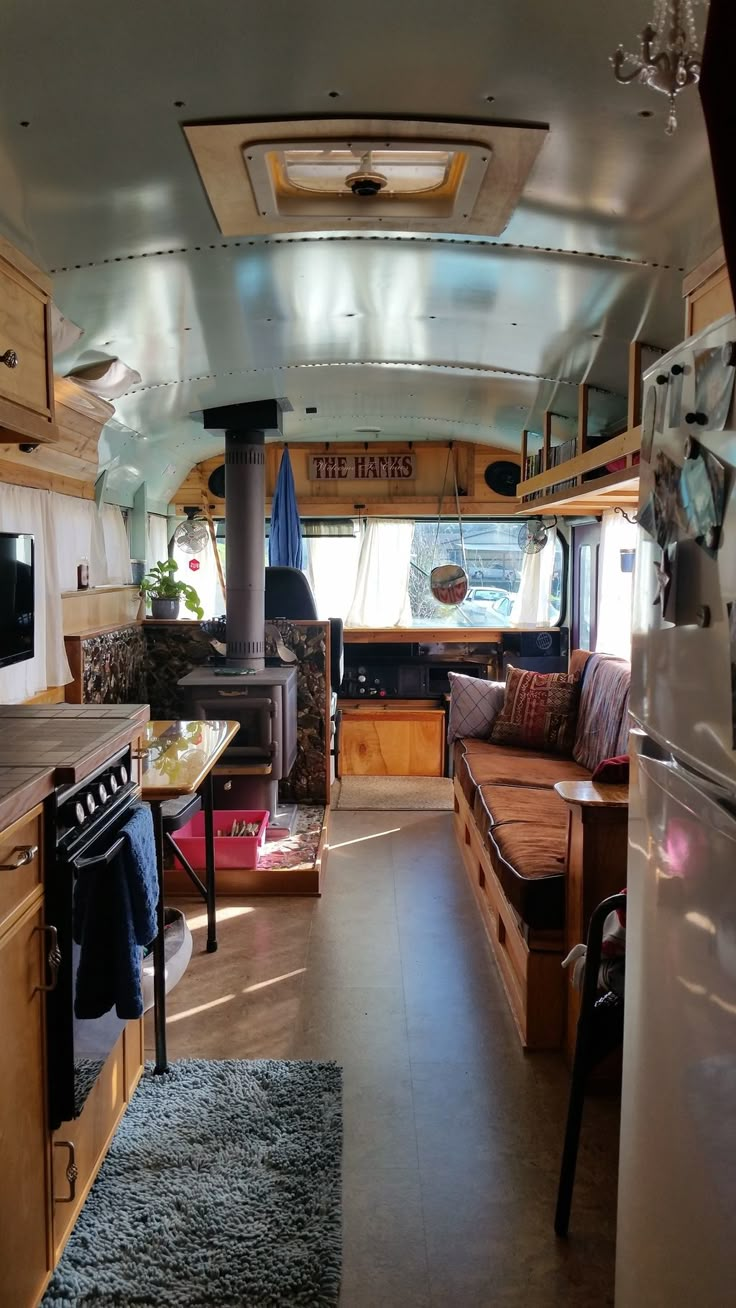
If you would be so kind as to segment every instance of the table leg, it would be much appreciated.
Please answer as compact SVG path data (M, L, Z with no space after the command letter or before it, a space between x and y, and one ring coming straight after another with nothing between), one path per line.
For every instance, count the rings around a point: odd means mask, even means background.
M153 943L154 975L154 1015L156 1060L155 1061L155 1074L168 1072L166 1032L165 946L164 931L165 927L164 914L164 863L163 824L161 808L161 802L153 800L151 804L156 850L159 896L157 911L158 932Z
M206 879L207 936L206 951L210 953L215 952L218 947L216 928L216 899L214 829L213 811L214 806L213 778L211 772L204 781L203 792L205 823Z

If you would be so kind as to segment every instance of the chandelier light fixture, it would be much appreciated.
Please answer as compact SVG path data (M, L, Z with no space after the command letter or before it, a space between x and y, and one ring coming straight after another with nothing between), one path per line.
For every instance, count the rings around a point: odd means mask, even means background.
M666 133L672 135L677 127L676 96L688 86L697 84L700 77L702 55L697 32L695 12L697 7L707 8L708 0L654 0L653 17L641 33L639 54L630 53L620 46L610 60L617 80L626 85L636 80L668 96L669 104Z

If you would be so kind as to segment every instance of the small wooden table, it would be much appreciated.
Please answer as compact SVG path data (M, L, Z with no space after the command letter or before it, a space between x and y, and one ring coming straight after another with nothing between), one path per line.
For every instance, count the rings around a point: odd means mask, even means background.
M164 919L164 857L162 804L167 800L202 792L205 822L207 914L208 926L207 948L210 953L216 948L215 921L215 881L212 770L241 727L237 721L149 721L141 742L141 798L151 806L156 846L159 895L157 912L158 930L153 946L154 970L154 1008L156 1055L155 1073L167 1072Z
M590 781L568 781L557 783L554 788L570 809L567 864L565 933L565 946L567 953L576 943L585 942L591 914L601 901L621 891L626 882L628 827L628 784L597 784ZM580 1001L580 994L568 983L566 1048L570 1059L574 1056Z

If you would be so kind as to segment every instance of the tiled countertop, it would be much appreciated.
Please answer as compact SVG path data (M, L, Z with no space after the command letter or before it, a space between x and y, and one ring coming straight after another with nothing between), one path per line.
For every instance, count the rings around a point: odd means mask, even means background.
M48 795L56 785L73 783L81 780L129 742L147 723L150 715L147 705L59 705L0 705L0 830L5 828Z

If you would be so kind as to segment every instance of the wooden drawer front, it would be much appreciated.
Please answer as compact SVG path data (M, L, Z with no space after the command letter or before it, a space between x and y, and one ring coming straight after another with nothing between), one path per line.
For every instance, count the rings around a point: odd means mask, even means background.
M0 834L0 867L7 870L0 870L0 926L42 885L42 807L38 807ZM29 854L35 848L36 852L28 862L17 867L13 866Z
M442 776L444 768L444 744L445 714L434 710L357 710L343 710L340 743L340 765L342 775Z
M3 1056L0 1062L0 1308L29 1308L37 1302L45 1284L50 1267L48 1190L49 1182L48 1135L45 1096L45 1049L42 993L38 988L44 981L44 935L42 931L42 905L39 900L0 940L0 992Z
M80 1117L61 1126L52 1136L53 1212L53 1239L55 1256L57 1260L98 1171L125 1106L124 1036L122 1034L88 1097ZM72 1160L78 1169L75 1198L69 1202L71 1188L65 1171Z

